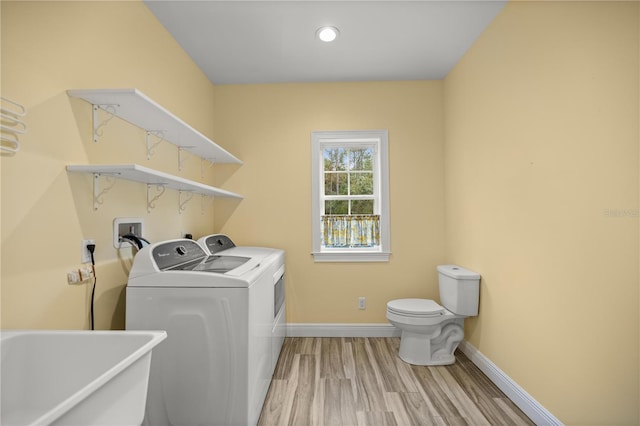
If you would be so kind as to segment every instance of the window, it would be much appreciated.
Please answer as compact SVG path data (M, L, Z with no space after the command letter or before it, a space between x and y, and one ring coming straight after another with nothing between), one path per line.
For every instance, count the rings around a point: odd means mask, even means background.
M390 253L389 247L388 144L387 131L329 131L312 133L312 195L313 253L315 261L341 262L388 261Z

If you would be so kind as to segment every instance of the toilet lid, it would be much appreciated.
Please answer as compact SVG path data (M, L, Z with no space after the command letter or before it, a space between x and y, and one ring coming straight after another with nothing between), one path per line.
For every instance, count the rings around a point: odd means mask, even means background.
M429 299L396 299L398 300L393 300L387 303L387 309L392 312L402 315L412 316L427 317L436 316L444 314L444 308L434 301Z

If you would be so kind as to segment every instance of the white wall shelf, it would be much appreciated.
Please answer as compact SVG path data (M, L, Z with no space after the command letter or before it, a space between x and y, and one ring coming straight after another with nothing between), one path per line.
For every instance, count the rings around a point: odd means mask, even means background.
M67 94L71 97L83 99L93 105L94 133L94 142L98 139L101 132L101 128L108 120L102 123L98 122L98 109L102 109L140 128L144 129L147 133L147 151L150 158L153 147L157 142L151 147L151 139L165 140L177 146L180 150L184 150L213 163L230 163L243 164L240 160L176 116L152 100L135 88L127 89L102 89L80 90L68 90Z
M154 208L154 202L163 194L166 189L172 189L180 192L179 207L179 212L184 211L184 205L196 194L207 196L243 199L241 195L169 174L134 164L121 164L117 165L67 165L67 171L71 172L90 173L94 175L93 187L94 193L94 210L97 210L102 201L102 196L112 188L115 183L115 179L123 179L147 184L147 207L148 211ZM106 176L114 181L100 190L100 176ZM152 195L154 186L156 187L157 195Z

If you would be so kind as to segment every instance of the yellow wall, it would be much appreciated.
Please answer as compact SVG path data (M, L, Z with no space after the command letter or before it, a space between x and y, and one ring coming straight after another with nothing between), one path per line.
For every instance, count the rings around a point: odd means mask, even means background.
M1 159L2 211L2 328L87 328L89 285L67 286L66 272L79 265L80 239L97 239L98 283L96 311L98 328L122 328L124 321L123 291L132 254L126 250L118 255L111 244L114 217L143 216L149 240L171 239L187 231L199 236L214 231L226 232L239 243L280 247L287 251L287 320L296 323L384 323L384 303L397 297L437 297L436 264L455 262L482 273L480 317L467 321L467 339L566 424L636 424L640 421L639 368L639 168L638 4L607 2L510 3L444 81L212 86L141 2L12 2L2 1L2 94L27 104L29 133L22 138L22 152ZM372 264L315 264L311 258L310 134L313 130L389 129L392 261ZM176 147L162 143L151 161L146 160L143 131L113 119L98 145L91 142L91 110L87 103L66 97L67 88L136 87L244 160L244 166L214 166L201 175L199 161L188 158L186 172L177 172ZM245 194L244 201L218 200L202 214L198 199L191 202L183 214L177 214L177 194L169 191L150 214L146 212L145 185L119 181L96 213L91 208L91 176L67 175L66 164L133 162ZM367 296L367 310L357 310L357 297Z
M124 328L124 290L131 261L131 249L123 250L118 254L112 244L112 222L115 217L143 217L146 238L154 241L179 237L185 230L199 236L213 231L212 206L202 214L199 199L192 200L184 213L178 214L178 193L168 190L151 213L146 212L146 185L121 180L104 197L104 203L95 213L92 209L92 176L67 174L64 167L69 164L104 163L134 163L211 184L213 176L211 169L202 178L200 163L194 156L186 160L184 173L177 170L177 148L167 143L159 145L153 158L146 160L144 132L115 118L108 124L99 143L93 144L91 137L91 105L81 100L68 98L66 89L93 88L136 88L205 134L213 135L213 86L141 2L20 2L2 1L2 95L27 105L29 132L21 138L22 150L13 157L2 156L2 328L58 328L79 329L88 327L89 284L70 286L66 281L67 271L80 266L80 241L86 237L96 239L97 283L95 312L97 328Z
M566 425L638 425L639 420L639 254L639 23L638 2L510 2L445 80L445 137L446 259L482 273L480 315L467 321L466 338Z
M287 252L287 320L296 323L385 323L386 301L399 297L437 297L437 281L436 266L443 261L444 229L443 204L443 146L442 81L422 81L417 82L343 83L216 86L216 137L229 142L244 164L240 169L230 166L216 168L216 180L230 190L242 193L247 197L235 205L218 203L215 210L215 228L230 235L240 243L281 247ZM389 129L390 180L391 258L389 263L347 264L314 263L311 254L311 150L310 133L315 130ZM358 296L367 297L367 310L357 310Z

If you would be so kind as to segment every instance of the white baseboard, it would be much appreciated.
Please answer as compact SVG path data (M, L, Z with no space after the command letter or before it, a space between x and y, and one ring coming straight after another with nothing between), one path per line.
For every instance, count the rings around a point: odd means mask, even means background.
M472 345L464 340L459 346L460 350L517 406L538 426L563 426L562 422L556 418L530 395ZM372 324L310 323L287 323L286 328L286 337L400 337L400 330L390 324L378 323Z
M542 426L563 426L562 422L556 418L529 394L472 345L464 340L459 346L460 350L517 406L537 425Z
M399 330L390 324L379 323L369 324L352 324L330 323L287 323L286 328L286 336L289 337L399 337L401 334Z

